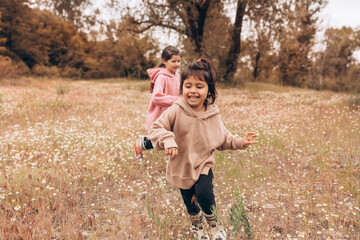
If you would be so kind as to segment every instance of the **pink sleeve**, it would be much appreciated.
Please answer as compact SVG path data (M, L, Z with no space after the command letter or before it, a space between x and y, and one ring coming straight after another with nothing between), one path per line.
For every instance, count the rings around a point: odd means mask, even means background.
M164 93L165 85L165 80L163 77L159 76L160 77L156 80L151 98L154 104L159 106L162 107L170 107L178 98L178 96L168 95Z

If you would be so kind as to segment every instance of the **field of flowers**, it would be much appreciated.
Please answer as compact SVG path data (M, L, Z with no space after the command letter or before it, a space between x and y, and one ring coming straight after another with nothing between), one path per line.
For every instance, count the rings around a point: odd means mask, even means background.
M192 239L188 229L190 225L179 191L165 181L166 160L162 152L148 151L142 161L134 159L132 151L133 140L145 134L145 115L150 96L147 90L148 82L123 80L95 81L73 81L27 79L0 86L0 239ZM243 89L226 88L218 90L219 96L217 100L225 125L232 133L242 135L249 131L259 132L259 144L250 147L244 151L225 151L216 153L217 164L214 170L214 187L218 208L218 214L229 233L235 226L230 225L229 210L236 202L236 193L240 194L247 210L247 216L255 239L360 239L360 109L348 105L350 95L346 94L278 87L264 84L249 84ZM243 226L235 239L247 239Z

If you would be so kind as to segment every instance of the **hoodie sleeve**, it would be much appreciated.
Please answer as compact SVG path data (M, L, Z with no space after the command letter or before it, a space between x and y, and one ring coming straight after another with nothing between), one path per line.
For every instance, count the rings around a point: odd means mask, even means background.
M178 98L178 96L174 96L165 94L164 91L164 90L166 86L166 80L164 75L162 75L158 77L155 82L153 91L151 99L155 105L162 107L170 107Z
M222 122L222 127L224 131L225 137L224 136L224 141L220 147L216 149L220 150L225 150L229 149L234 150L240 149L244 149L243 144L243 138L240 137L236 135L231 134L225 127Z
M175 147L178 148L178 147L175 140L175 135L171 130L174 123L176 113L175 108L175 106L172 106L162 113L161 115L151 126L148 133L148 137L151 141L156 151L157 150L163 150L169 148Z

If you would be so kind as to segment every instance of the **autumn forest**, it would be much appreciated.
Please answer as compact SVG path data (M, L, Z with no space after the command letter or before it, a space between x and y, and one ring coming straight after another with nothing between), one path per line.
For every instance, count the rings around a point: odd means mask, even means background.
M215 64L220 81L225 84L236 85L246 82L267 82L281 85L360 93L360 62L354 58L354 54L360 47L360 30L349 27L323 29L324 35L320 44L316 37L317 32L321 30L319 13L327 4L327 0L277 0L271 1L257 0L253 1L243 0L204 0L200 1L180 0L155 1L143 0L136 6L127 6L126 2L118 0L107 0L107 9L96 9L92 12L84 11L94 4L89 0L70 1L66 0L0 0L0 78L12 78L24 75L81 79L95 79L124 77L134 79L147 79L146 69L159 63L158 55L161 49L161 45L154 32L159 31L176 38L183 55L183 66L189 61L202 56L210 58ZM116 19L103 19L99 16L110 9L118 11Z

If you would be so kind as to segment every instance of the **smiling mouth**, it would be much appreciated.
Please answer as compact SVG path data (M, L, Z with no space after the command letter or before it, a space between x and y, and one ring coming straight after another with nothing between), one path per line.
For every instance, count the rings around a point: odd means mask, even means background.
M197 96L189 96L188 99L192 100L190 101L195 101L199 99L201 97Z

